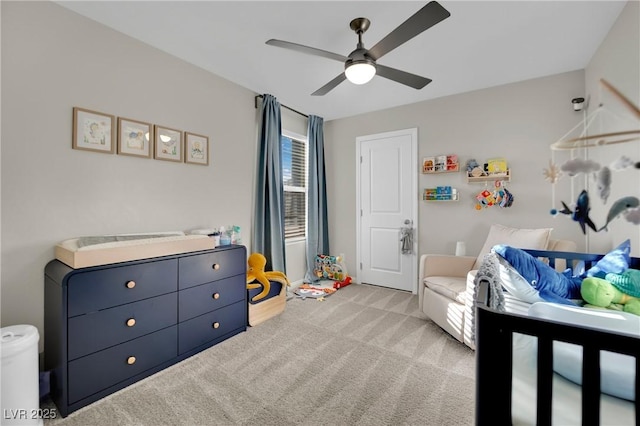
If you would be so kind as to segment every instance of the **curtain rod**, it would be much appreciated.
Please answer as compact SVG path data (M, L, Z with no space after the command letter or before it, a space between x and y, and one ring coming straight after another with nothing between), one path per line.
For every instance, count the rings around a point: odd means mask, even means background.
M309 116L308 115L291 108L283 104L280 104L280 106L285 108L291 111L301 115L307 118L309 118ZM263 98L263 95L256 95L254 99L255 108L257 109L258 107L258 98Z

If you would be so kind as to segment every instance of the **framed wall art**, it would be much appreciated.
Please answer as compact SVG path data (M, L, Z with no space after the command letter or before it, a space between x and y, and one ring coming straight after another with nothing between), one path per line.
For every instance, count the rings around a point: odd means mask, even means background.
M208 165L209 149L209 141L208 137L188 132L185 132L185 162L193 164Z
M120 117L118 119L118 138L117 153L121 155L126 155L150 158L152 154L151 148L153 141L153 124Z
M182 162L182 156L183 152L182 145L182 131L161 126L156 125L155 128L154 158L160 160Z
M73 113L72 149L87 150L112 154L115 150L115 116L74 106Z

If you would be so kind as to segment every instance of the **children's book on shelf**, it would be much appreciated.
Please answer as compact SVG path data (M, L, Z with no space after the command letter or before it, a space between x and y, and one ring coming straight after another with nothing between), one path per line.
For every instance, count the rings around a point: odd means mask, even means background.
M507 173L507 162L505 158L492 158L487 160L487 170L489 174L498 173Z
M426 157L424 158L423 159L423 173L429 173L434 171L435 163L435 157Z
M440 155L436 157L435 164L435 171L445 171L447 170L446 166L447 162L447 156L445 155Z
M457 171L458 169L458 159L457 155L453 154L449 155L447 155L446 166L446 170L449 171Z

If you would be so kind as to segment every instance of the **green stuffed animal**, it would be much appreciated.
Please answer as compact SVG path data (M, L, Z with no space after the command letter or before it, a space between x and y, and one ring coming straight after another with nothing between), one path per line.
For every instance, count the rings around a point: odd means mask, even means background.
M632 296L621 291L609 281L605 279L593 277L583 279L581 286L581 294L583 299L589 304L595 307L606 308L620 310L640 316L640 298Z

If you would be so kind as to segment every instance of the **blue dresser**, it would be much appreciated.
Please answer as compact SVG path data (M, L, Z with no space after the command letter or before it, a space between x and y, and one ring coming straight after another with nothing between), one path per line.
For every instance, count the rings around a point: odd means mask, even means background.
M246 252L245 246L232 245L209 250L79 269L73 269L58 260L49 261L45 269L45 370L51 370L51 396L63 416L199 352L245 330L247 326Z

